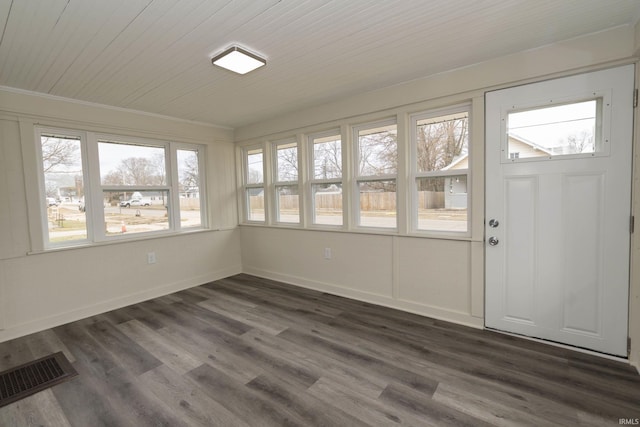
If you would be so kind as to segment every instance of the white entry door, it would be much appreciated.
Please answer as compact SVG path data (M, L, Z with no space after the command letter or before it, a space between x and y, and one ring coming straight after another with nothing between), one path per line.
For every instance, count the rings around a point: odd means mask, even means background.
M486 280L485 323L487 327L626 357L627 347L630 240L630 216L634 67L631 65L486 93Z

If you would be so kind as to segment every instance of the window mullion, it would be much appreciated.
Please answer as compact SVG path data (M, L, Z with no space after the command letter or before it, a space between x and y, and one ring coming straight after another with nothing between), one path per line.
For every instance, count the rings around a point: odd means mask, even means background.
M181 213L178 181L179 177L178 173L177 148L172 144L170 144L165 153L166 171L166 177L169 190L169 198L171 201L169 210L170 222L170 229L175 230L180 230L181 218Z

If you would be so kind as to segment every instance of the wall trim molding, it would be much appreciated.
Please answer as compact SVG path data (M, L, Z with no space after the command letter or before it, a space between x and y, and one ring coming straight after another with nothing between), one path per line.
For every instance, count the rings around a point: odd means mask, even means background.
M288 284L331 294L399 310L423 316L467 326L479 329L483 329L484 325L484 319L475 317L470 314L412 302L407 300L395 299L389 296L360 291L343 287L328 283L311 280L292 275L278 273L266 270L243 265L243 273L267 279L279 281Z
M163 296L241 273L243 268L239 265L233 265L210 273L175 282L105 301L51 316L12 326L0 331L0 342L6 341L72 322L127 306Z

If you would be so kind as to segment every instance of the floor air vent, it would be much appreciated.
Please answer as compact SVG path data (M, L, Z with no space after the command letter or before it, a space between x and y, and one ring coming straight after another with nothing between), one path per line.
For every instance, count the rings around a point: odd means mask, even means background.
M69 380L78 374L62 352L58 352L49 356L0 372L0 408L60 383Z

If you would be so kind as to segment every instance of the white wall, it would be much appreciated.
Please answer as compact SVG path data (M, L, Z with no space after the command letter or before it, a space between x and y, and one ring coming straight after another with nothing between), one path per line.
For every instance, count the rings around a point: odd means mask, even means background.
M0 88L0 330L0 342L15 337L231 275L241 271L240 238L236 213L233 134L231 130L123 110L73 102ZM29 217L38 217L39 213L28 210L39 203L39 195L30 186L36 163L36 158L22 158L23 154L34 150L23 150L21 144L35 144L33 129L35 123L64 128L90 130L150 138L159 138L207 145L207 189L209 201L209 220L214 230L149 239L105 244L90 247L35 253L32 241L33 224L29 224ZM157 263L149 266L146 254L152 250L156 253Z
M484 300L484 250L482 221L484 216L484 128L472 133L473 164L472 169L472 236L467 240L455 241L438 239L285 229L273 227L241 226L243 271L337 294L382 304L456 322L482 327ZM629 25L520 53L352 97L328 104L304 110L235 130L236 140L239 146L323 130L361 121L361 117L415 110L426 105L442 107L466 100L473 100L474 126L484 121L483 95L485 91L636 61L636 52L640 52L640 32ZM632 342L630 361L640 367L640 237L634 235L630 331ZM640 212L639 170L636 161L634 212ZM323 259L323 247L331 247L336 256L329 261Z
M367 234L285 229L251 226L241 227L242 249L244 272L338 295L400 309L419 314L478 327L483 324L481 307L472 307L473 297L482 292L482 281L472 279L471 270L482 267L473 263L471 247L477 244L468 242ZM324 254L325 247L331 249L331 259L325 259Z

